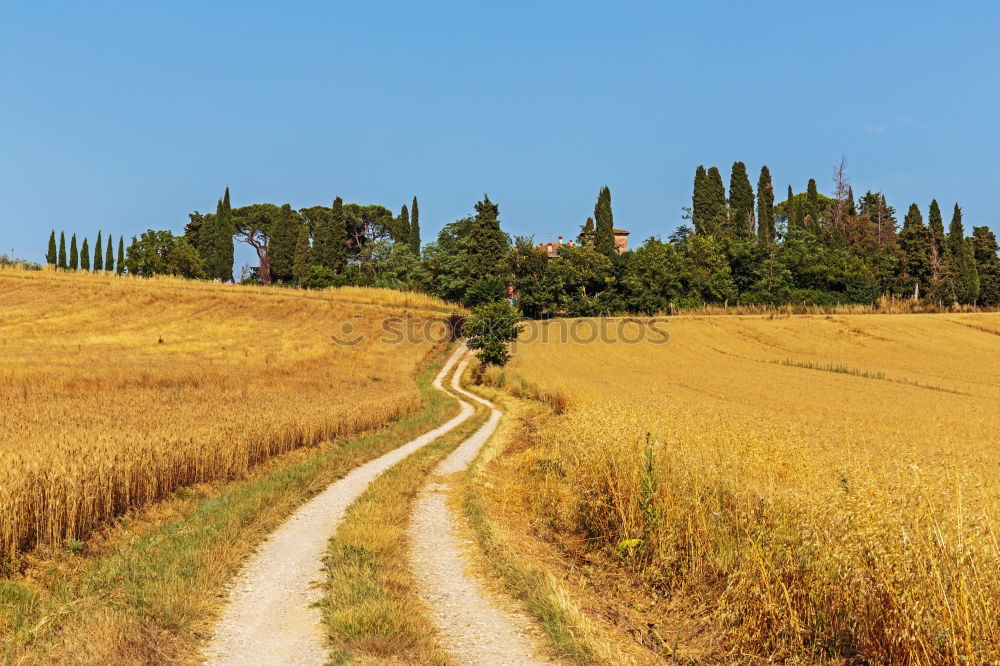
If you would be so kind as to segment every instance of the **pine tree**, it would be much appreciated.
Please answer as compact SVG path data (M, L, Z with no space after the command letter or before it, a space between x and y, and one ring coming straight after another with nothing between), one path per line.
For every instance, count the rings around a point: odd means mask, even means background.
M751 238L755 232L754 203L754 193L744 163L737 161L732 165L729 196L729 203L730 217L736 238L743 239Z
M773 244L776 236L775 229L774 195L770 172L767 165L761 167L757 190L757 208L758 236L760 243L768 245Z
M504 277L504 267L509 248L508 238L501 228L498 217L499 208L484 193L484 199L475 205L476 214L469 232L465 249L465 267L468 285L477 280L494 281Z
M692 213L691 211L692 224L696 233L704 235L708 233L705 227L706 222L705 199L705 189L706 171L703 165L699 165L696 170L692 198Z
M610 258L617 254L613 228L613 216L611 202L611 195L609 187L605 186L600 190L594 213L595 223L595 249L602 254Z
M704 214L704 225L705 233L711 235L725 235L728 223L726 194L720 172L716 167L712 166L707 171L703 184L704 204L703 208Z
M109 234L107 241L106 252L104 260L104 270L110 272L115 270L115 265L113 251L113 240L111 235ZM118 262L122 263L122 258L120 257ZM122 270L125 266L121 266Z
M78 259L79 261L77 243L75 234L73 234L71 240L69 255L69 268L75 271L78 267Z
M102 246L102 233L99 231L95 244L93 265L95 271L100 271L104 270L103 262L104 258ZM110 242L110 236L109 238L109 244Z
M965 237L962 219L962 212L957 202L954 207L953 215L949 228L947 240L947 255L949 262L949 272L952 276L956 300L964 304L972 304L976 302L980 289L980 284L976 266L974 243Z
M348 243L349 239L347 225L347 216L344 210L342 198L338 196L334 200L331 210L331 252L330 256L333 263L327 267L338 272L343 272L347 264Z
M268 254L272 279L276 281L290 282L294 279L293 268L295 248L298 237L298 222L295 213L286 202L279 210L272 225Z
M421 254L421 244L419 220L419 211L417 197L413 197L410 221L410 225L409 246L414 255L419 258Z
M124 239L122 235L119 239L119 241L117 256L116 272L119 276L125 272L125 264ZM106 263L110 267L110 261ZM110 243L108 252L110 252Z
M84 238L81 248L80 261L82 271L83 270L90 271L90 255L89 248L88 239Z
M64 232L61 230L60 235L58 253L58 267L64 269L68 267Z
M887 205L884 195L868 191L860 200L860 216L870 224L878 248L885 248L895 244L896 236L896 226L895 209Z
M46 255L46 260L47 264L54 266L58 259L54 230L50 233L50 238L48 244L48 249Z
M817 186L815 179L810 179L807 186L807 191L806 204L803 218L808 217L808 226L815 230L819 228L820 208Z
M301 224L295 250L293 265L293 276L298 284L308 275L313 262L309 228L307 224Z

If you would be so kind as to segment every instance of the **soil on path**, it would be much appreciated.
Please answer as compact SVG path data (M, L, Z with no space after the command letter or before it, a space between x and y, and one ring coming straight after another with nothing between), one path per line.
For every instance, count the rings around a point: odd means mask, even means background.
M444 424L390 452L357 468L306 503L267 539L243 568L230 587L229 599L204 654L205 663L231 665L254 664L321 665L327 663L328 653L319 610L314 604L323 596L318 584L323 576L323 559L329 540L336 530L350 504L382 473L412 453L437 439L470 417L474 412L473 406L461 400L460 413ZM450 357L433 382L434 387L443 391L442 382L467 349L461 345Z
M460 523L447 504L447 483L430 482L417 498L408 532L411 543L410 562L420 595L428 607L443 647L458 664L527 665L552 663L540 656L538 631L525 615L508 610L512 603L498 603L468 571L469 564L462 554L474 546L461 535ZM501 414L492 403L464 390L457 384L468 360L459 366L452 381L452 391L488 406L491 412L488 421L437 467L435 474L443 476L466 470L498 426Z

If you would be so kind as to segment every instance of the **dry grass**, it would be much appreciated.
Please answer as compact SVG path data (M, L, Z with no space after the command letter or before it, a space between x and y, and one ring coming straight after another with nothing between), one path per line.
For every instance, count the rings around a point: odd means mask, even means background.
M684 646L690 628L669 619L660 624L665 655L692 655L701 660L846 661L860 663L994 663L1000 654L1000 555L995 514L1000 507L997 440L1000 397L1000 314L673 318L669 344L522 344L507 377L486 375L491 382L534 386L546 394L567 393L567 414L543 421L534 446L513 451L514 469L532 527L589 562L612 562L667 607L715 627L719 636L710 654Z
M576 564L563 556L549 544L532 537L523 517L532 515L533 496L524 493L515 452L535 443L538 425L558 408L547 394L535 394L532 388L516 383L502 391L480 386L474 391L502 406L504 417L496 433L488 442L472 467L470 478L464 480L459 487L463 512L480 547L482 558L474 558L485 581L490 582L497 578L507 592L520 600L538 622L561 661L574 664L632 666L661 662L651 655L623 642L607 621L609 615L593 606L594 596L587 593L586 581L579 575ZM528 401L511 393L528 393ZM617 613L621 596L615 595Z
M911 298L901 298L891 295L884 295L871 304L801 305L792 304L776 305L727 305L707 304L702 306L680 309L675 308L668 314L677 315L757 315L762 314L772 316L786 315L871 314L910 314L995 312L997 308L985 308L969 305L962 305L955 303L947 304L943 302L915 301Z
M420 410L360 437L350 437L296 450L271 458L239 479L198 484L177 490L169 499L130 511L111 526L96 531L88 541L86 558L59 551L43 561L26 555L30 564L23 574L0 580L0 662L25 665L74 664L200 664L199 645L207 639L226 595L224 586L255 547L303 502L359 465L392 450L457 413L454 401L430 385L443 360L439 355L416 375L424 403Z
M328 636L332 644L333 663L384 664L450 664L451 660L438 644L436 630L417 591L408 559L409 543L407 533L413 502L438 463L486 421L486 409L478 408L476 414L432 444L408 457L380 476L350 508L330 544L325 562L327 570L324 598L320 603Z
M133 507L160 498L180 486L213 479L238 477L256 464L282 452L381 425L418 409L421 397L413 376L432 344L383 344L377 340L381 317L393 315L436 316L448 306L424 295L356 288L316 292L236 287L169 279L143 280L104 275L1 269L0 274L0 517L0 566L15 567L18 554L41 543L77 546L96 525ZM353 348L333 344L332 337L346 320L367 338Z

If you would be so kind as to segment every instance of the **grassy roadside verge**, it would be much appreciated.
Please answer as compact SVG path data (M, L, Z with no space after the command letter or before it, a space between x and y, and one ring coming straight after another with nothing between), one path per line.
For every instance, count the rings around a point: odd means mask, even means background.
M546 554L527 536L528 526L517 523L516 501L508 503L503 484L517 481L499 478L505 473L492 462L501 462L505 450L519 446L520 433L536 419L546 417L554 409L547 401L522 399L484 386L466 388L502 406L506 415L499 429L474 464L462 493L462 505L489 569L497 574L508 591L523 602L528 612L534 616L559 655L569 663L610 665L654 663L648 656L618 641L602 626L587 614L553 568L545 565Z
M197 663L197 648L208 634L214 614L224 600L224 585L255 545L286 518L297 506L360 464L394 448L446 420L458 409L454 400L430 386L445 357L443 353L417 377L424 403L420 410L370 434L296 451L274 459L238 481L182 489L171 499L122 520L97 543L88 544L86 556L68 554L38 563L16 579L0 579L0 657L6 663L29 664L70 663L84 664Z
M427 481L432 470L443 458L484 423L488 415L486 408L478 407L476 413L457 428L386 472L352 505L328 549L326 591L321 605L327 632L333 647L333 664L376 663L448 664L450 659L437 646L434 628L417 594L409 568L407 530L415 497Z

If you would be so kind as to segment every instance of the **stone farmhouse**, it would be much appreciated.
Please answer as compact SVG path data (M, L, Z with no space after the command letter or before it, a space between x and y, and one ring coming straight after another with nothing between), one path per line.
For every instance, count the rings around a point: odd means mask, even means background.
M564 247L576 247L577 245L574 240L570 240L566 243L563 242L563 237L559 236L556 243L541 243L537 245L537 249L545 253L548 258L552 258L557 257L560 249ZM621 229L613 229L614 238L616 249L618 254L622 254L628 250L628 241L629 231Z

